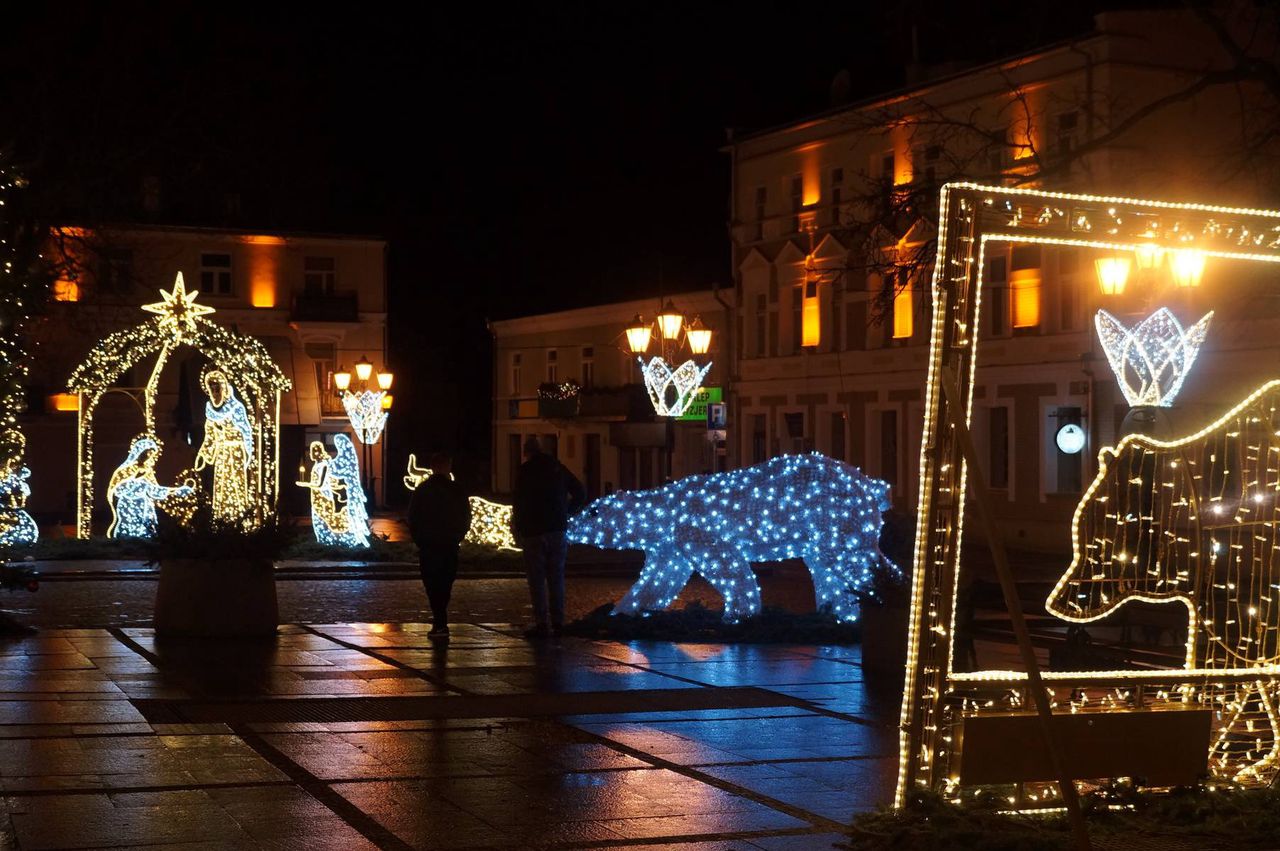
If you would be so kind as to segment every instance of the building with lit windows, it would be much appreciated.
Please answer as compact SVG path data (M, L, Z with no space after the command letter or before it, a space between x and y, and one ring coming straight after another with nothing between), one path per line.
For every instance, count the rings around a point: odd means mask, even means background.
M72 524L75 512L76 398L66 393L69 373L95 343L111 332L138 324L146 315L140 305L156 301L159 289L171 290L177 273L182 272L187 290L198 290L197 302L216 309L209 319L260 339L293 386L281 399L280 489L284 505L297 515L306 513L307 492L293 486L311 440L321 440L333 451L332 435L352 430L333 383L333 373L345 364L349 371L362 356L381 368L386 362L386 242L370 237L138 225L87 230L69 227L55 232L52 250L62 261L52 303L34 331L37 346L23 426L28 439L27 461L34 472L30 505L42 522ZM205 398L200 386L202 362L194 352L184 351L162 375L157 405L156 431L164 447L156 475L162 482L190 465L201 442ZM142 422L138 399L150 367L150 361L131 371L99 404L95 428L99 478L111 475L117 457L123 459ZM373 462L379 503L385 478L381 441L374 447ZM96 482L95 492L105 493L105 482Z
M1248 87L1210 86L1185 95L1203 70L1229 60L1190 12L1123 12L1098 15L1094 33L1029 54L916 84L903 90L731 141L731 223L740 331L729 392L730 463L746 466L786 452L814 449L849 461L892 483L896 507L909 510L917 498L922 405L931 324L929 291L936 211L923 207L944 180L964 179L1012 184L1038 173L1031 186L1102 194L1275 207L1257 191L1256 172L1240 167L1239 139L1221 128L1239 127L1251 101ZM996 500L998 520L1014 545L1066 549L1061 530L1095 470L1097 449L1114 441L1127 408L1093 331L1094 313L1104 307L1132 322L1168 302L1188 326L1209 309L1216 310L1202 362L1188 379L1180 407L1221 410L1254 386L1239 373L1255 373L1258 348L1275 362L1275 306L1216 298L1230 285L1234 296L1250 291L1245 280L1210 262L1196 288L1147 283L1136 267L1127 294L1103 295L1095 254L1085 249L991 243L986 246L982 308L983 359L978 367L973 427ZM1079 425L1087 438L1082 452L1063 452L1055 439L1063 425ZM1139 106L1168 97L1168 104L1131 121Z
M524 440L533 435L581 480L592 498L615 490L652 487L670 475L676 477L724 469L729 461L724 443L708 440L704 405L695 403L683 419L672 421L657 416L644 386L637 357L628 350L625 330L639 314L649 321L662 305L658 299L646 299L491 322L494 341L492 489L502 494L512 491ZM712 332L711 348L706 357L713 365L702 384L715 399L723 393L723 356L730 348L723 333L732 310L732 291L702 291L670 295L671 302L688 318L698 317Z

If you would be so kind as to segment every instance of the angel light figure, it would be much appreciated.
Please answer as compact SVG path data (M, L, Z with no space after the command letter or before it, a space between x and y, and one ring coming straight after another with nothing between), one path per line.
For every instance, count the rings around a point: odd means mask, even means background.
M313 530L317 540L322 544L352 547L368 547L370 532L364 494L359 482L358 464L354 445L346 434L338 434L333 438L338 454L331 458L320 441L312 442L309 450L312 466L309 481L300 481L295 484L311 490L311 510Z
M38 538L38 529L33 519L26 510L26 502L31 492L28 482L30 471L23 463L26 437L14 429L5 433L3 444L8 452L3 467L0 471L0 546L17 546L34 544Z
M152 538L157 530L156 503L172 496L183 497L193 494L193 487L188 484L172 487L158 485L155 476L155 465L161 451L159 440L149 435L140 435L133 440L125 460L113 473L107 491L107 499L114 518L107 533L110 538Z
M199 471L211 466L213 472L212 505L214 519L235 522L244 518L250 508L250 478L248 474L254 451L253 427L244 404L236 397L234 389L221 370L211 369L202 375L202 387L208 397L204 439L196 458L195 469Z

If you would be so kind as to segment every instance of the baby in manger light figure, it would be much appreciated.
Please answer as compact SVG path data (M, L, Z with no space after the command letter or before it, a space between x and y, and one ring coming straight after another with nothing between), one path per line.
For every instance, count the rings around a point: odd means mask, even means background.
M298 486L310 489L312 524L317 541L323 544L333 544L349 547L368 547L370 531L364 493L360 485L357 455L353 444L346 434L336 434L333 441L337 450L336 457L331 457L319 441L312 441L309 451L312 466L309 480L296 482Z
M208 398L205 410L205 434L195 462L195 470L212 469L212 510L215 519L226 521L242 520L250 507L251 479L249 472L254 456L253 426L244 404L236 397L234 389L221 370L211 368L202 375L202 386Z
M32 491L27 482L31 471L24 465L25 437L21 432L10 430L4 434L2 444L5 449L5 461L0 473L0 545L32 545L38 540L38 529L32 517L26 510L26 502Z
M161 451L159 442L151 435L140 435L133 440L125 460L114 472L108 485L107 498L114 519L107 532L110 538L150 538L156 534L158 521L155 503L171 497L184 497L193 494L193 487L189 484L172 487L159 485L155 476L155 465Z

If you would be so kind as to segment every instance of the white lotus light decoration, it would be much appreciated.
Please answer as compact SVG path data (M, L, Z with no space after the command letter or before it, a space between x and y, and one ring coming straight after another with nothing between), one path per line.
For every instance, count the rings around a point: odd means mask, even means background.
M387 420L388 414L383 405L385 391L364 390L357 393L348 392L343 394L342 403L354 430L362 443L369 444L376 443L380 436Z
M1131 407L1144 406L1168 407L1172 404L1204 341L1213 312L1211 311L1186 330L1171 311L1163 307L1128 330L1115 317L1105 310L1098 310L1095 320L1098 335L1122 392Z
M711 362L701 367L692 360L686 360L673 371L662 357L654 357L647 363L640 357L640 362L645 384L656 412L660 416L677 417L682 416L691 404L703 380L711 368Z

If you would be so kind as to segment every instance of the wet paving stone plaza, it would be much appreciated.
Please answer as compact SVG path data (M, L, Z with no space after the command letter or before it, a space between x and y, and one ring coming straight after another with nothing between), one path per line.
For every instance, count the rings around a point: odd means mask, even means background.
M44 627L35 637L0 641L0 790L7 819L0 848L312 849L563 848L820 849L838 840L853 813L874 807L892 794L898 691L864 677L857 647L627 643L567 638L531 644L513 622L455 624L449 645L431 645L420 622L295 623L282 626L274 642L158 642L149 628L122 617L101 628ZM154 585L145 581L48 582L36 596L8 598L35 620L94 591L115 610L136 617ZM460 608L520 614L519 579L459 581ZM422 606L421 589L406 580L368 581L367 612ZM282 614L297 610L289 595L350 593L349 582L280 582ZM627 581L600 579L578 585L577 614Z

